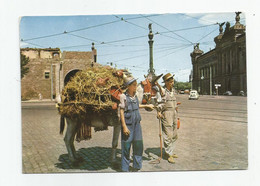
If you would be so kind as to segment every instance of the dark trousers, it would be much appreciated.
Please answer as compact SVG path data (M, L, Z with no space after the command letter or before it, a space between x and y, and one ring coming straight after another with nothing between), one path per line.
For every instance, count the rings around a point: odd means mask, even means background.
M142 168L142 160L143 146L142 131L140 123L136 123L136 124L127 125L128 128L130 132L130 136L126 136L123 134L123 130L121 130L121 142L122 154L121 163L122 171L128 172L129 171L130 157L130 149L132 144L133 146L133 168L138 169L138 170Z

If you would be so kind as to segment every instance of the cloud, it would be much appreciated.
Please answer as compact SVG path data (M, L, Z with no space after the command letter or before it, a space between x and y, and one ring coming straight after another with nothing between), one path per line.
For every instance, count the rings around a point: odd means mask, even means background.
M218 22L219 23L225 22L230 21L228 22L234 23L235 21L236 14L234 12L230 12L228 13L214 13L200 14L202 13L194 14L185 14L187 18L192 19L198 19L198 23L204 25L213 24ZM242 24L244 24L245 14L243 13L241 14L240 15L240 19Z
M23 47L27 47L29 44L25 42L22 42L21 40L20 45L21 49Z

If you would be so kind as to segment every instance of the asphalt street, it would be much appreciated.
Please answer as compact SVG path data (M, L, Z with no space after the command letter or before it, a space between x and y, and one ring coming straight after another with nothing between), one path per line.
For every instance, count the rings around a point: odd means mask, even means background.
M199 100L188 100L188 95L176 95L177 99L181 104L179 107L179 115L181 122L181 126L178 132L178 139L176 143L176 153L178 157L175 164L170 164L164 156L158 165L149 163L160 156L159 125L155 111L149 112L141 110L142 119L141 123L142 127L144 144L143 165L141 172L152 171L175 171L198 170L225 170L248 169L248 162L247 97L229 96L201 96ZM86 172L120 172L120 165L121 151L120 140L117 152L117 162L111 165L110 156L113 130L110 126L107 131L95 132L92 128L92 139L87 141L75 142L77 153L83 160L80 165L75 166L70 163L68 159L68 154L63 140L64 136L59 134L60 117L54 103L46 101L22 102L22 163L23 173L63 173Z

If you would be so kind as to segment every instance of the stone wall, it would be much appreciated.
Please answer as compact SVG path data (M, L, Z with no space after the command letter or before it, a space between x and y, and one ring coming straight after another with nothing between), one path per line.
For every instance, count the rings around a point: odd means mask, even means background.
M21 53L27 56L30 60L27 67L29 67L29 71L24 77L21 81L21 92L22 100L39 99L41 94L41 99L52 99L58 98L64 86L64 80L67 75L73 70L82 70L87 67L100 65L94 62L94 56L93 52L97 51L93 50L90 52L66 52L61 53L59 49L31 49L27 48L25 49L21 49Z
M56 59L47 59L49 60L41 59L30 59L30 61L28 65L29 69L28 75L27 73L22 80L21 87L21 91L22 99L37 99L39 98L39 94L41 94L43 99L51 99L51 83L53 87L53 91L56 87L56 83L54 83L56 79L55 71L60 60ZM53 96L55 96L55 92L54 90L53 92Z

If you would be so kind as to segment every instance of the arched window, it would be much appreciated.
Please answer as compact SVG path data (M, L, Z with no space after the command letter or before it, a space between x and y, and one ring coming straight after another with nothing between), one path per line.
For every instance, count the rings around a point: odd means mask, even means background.
M58 52L54 52L53 54L53 58L59 58L59 53Z

